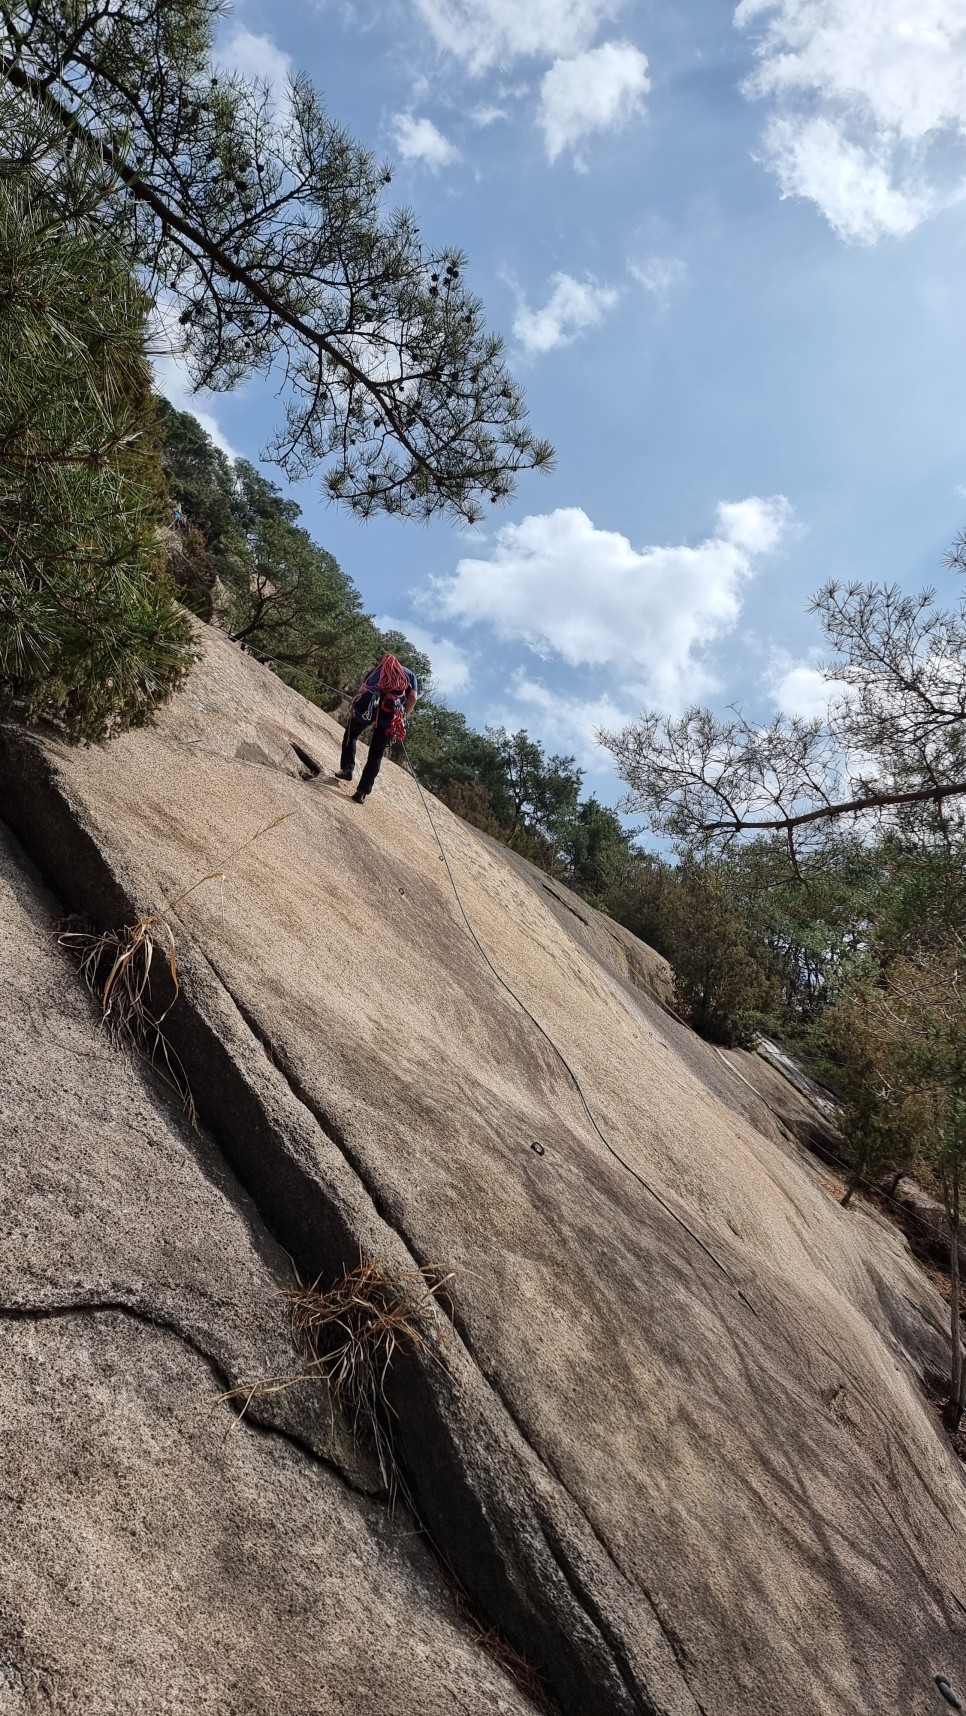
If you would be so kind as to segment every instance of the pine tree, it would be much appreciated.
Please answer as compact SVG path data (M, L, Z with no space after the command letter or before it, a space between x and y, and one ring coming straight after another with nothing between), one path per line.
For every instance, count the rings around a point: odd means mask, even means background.
M29 169L9 167L0 177L0 706L29 718L53 718L75 739L98 740L122 726L141 724L183 677L191 658L190 627L163 573L164 488L155 442L145 335L148 301L98 224L99 189L73 168L57 194Z
M282 379L288 409L270 452L290 477L303 475L327 461L327 492L363 517L379 510L423 518L441 510L471 519L511 493L516 471L550 464L552 450L529 430L521 394L505 368L500 340L487 331L480 302L466 289L464 258L456 249L426 250L411 212L383 207L389 172L328 116L308 78L296 77L280 109L268 87L213 69L212 33L222 0L117 0L96 7L87 0L0 0L0 71L8 82L0 118L0 157L27 159L55 174L75 155L101 174L107 194L100 213L152 290L173 299L192 379L210 388L229 388L245 375L271 372Z

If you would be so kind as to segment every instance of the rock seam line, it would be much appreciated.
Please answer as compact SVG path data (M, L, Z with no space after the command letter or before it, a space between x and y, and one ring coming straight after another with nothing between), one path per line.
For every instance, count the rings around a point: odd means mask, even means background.
M127 880L108 859L93 831L77 818L76 807L57 776L56 763L37 742L4 725L0 731L0 773L14 789L6 818L30 861L37 863L38 841L46 859L51 857L50 837L54 830L65 840L57 863L37 866L47 886L69 904L77 908L76 890L71 886L80 847L81 909L103 921L125 921L136 910ZM198 953L252 1037L269 1057L269 1050L260 1035L252 1033L250 1021L244 1019L230 990L199 947ZM183 994L189 1028L200 1026L203 1034L219 1039L218 1027ZM609 1645L582 1604L578 1605L603 1647L603 1655L622 1686L624 1677ZM680 1688L694 1710L694 1699L659 1621L655 1619ZM273 1069L304 1112L312 1118L312 1110L298 1099L278 1067ZM249 1093L270 1131L274 1129L256 1091ZM256 1209L270 1232L274 1232L257 1196L248 1188ZM366 1184L340 1148L340 1153L362 1190ZM525 1439L522 1445L547 1469ZM485 1381L484 1373L473 1359L475 1372ZM68 855L76 861L65 871ZM516 1428L511 1417L507 1417L508 1427ZM119 1305L118 1310L130 1312L130 1307ZM394 1223L388 1222L389 1230L396 1234ZM369 1199L374 1215L380 1213ZM171 1329L180 1338L181 1330ZM338 1139L331 1140L339 1150Z
M73 1317L120 1315L172 1336L203 1360L214 1379L225 1392L241 1387L217 1357L207 1350L203 1343L173 1320L156 1313L133 1298L81 1298L37 1305L23 1304L0 1304L0 1321L42 1322ZM374 1506L381 1506L379 1497L353 1484L344 1471L296 1433L269 1421L252 1409L252 1401L243 1411L234 1415L233 1424L242 1424L258 1433L278 1437L336 1478L345 1489Z
M274 1069L283 1077L296 1101L305 1108L338 1150L365 1189L379 1217L398 1236L417 1269L423 1267L407 1233L403 1232L337 1125L311 1097L291 1067L287 1056L274 1042L234 992L209 954L205 957L250 1031L260 1044ZM557 1483L587 1527L601 1551L623 1583L633 1589L636 1583L624 1571L581 1502L575 1497L553 1461L534 1444L496 1378L482 1362L463 1320L458 1317L454 1306L452 1322L461 1343L525 1445ZM613 1635L596 1604L577 1578L561 1544L548 1535L547 1521L541 1516L541 1528L549 1550L573 1596L607 1646L629 1694L643 1716L651 1716L653 1706L640 1704L624 1645ZM690 1683L681 1655L680 1642L669 1634L650 1590L642 1584L637 1584L647 1603L700 1716L706 1715Z

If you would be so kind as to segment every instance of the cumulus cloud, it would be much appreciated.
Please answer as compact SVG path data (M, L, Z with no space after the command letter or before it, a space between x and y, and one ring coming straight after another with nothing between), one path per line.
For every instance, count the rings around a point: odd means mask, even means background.
M617 302L618 292L613 288L599 285L591 279L580 281L564 273L553 275L551 296L543 307L535 310L521 301L513 325L513 333L528 353L541 354L570 343L584 330L599 323L604 315Z
M755 70L743 86L747 96L770 101L773 109L764 133L764 158L776 174L782 195L811 199L844 239L865 243L907 233L927 217L963 195L966 164L966 41L961 0L933 0L917 9L905 0L811 0L741 0L734 17L738 27L758 27Z
M443 135L429 118L403 113L394 115L393 130L396 146L404 160L420 160L434 172L458 159L459 152L453 144Z
M613 18L621 9L623 0L415 0L416 10L439 45L463 61L471 72L479 73L496 64L506 64L517 58L570 56L589 46L601 24Z
M808 720L825 718L831 705L838 705L855 695L846 682L826 675L823 669L821 652L813 649L805 657L797 659L784 649L773 649L764 681L775 707L785 713Z
M574 754L579 765L587 770L600 771L602 767L609 769L609 758L605 764L596 736L598 729L619 729L634 719L641 698L630 697L620 703L607 693L592 699L552 690L540 681L518 671L511 682L510 701L489 711L490 724L514 730L522 723L538 715L541 741L547 749Z
M239 24L226 36L217 43L215 58L218 64L250 80L269 83L279 104L286 100L289 81L292 74L292 62L290 56L276 46L269 37L254 33Z
M574 667L608 668L617 687L638 687L664 707L675 708L713 683L699 652L734 628L740 614L743 588L759 558L776 550L793 525L790 505L782 496L719 505L714 534L699 544L635 548L625 535L597 528L583 510L569 507L501 527L488 558L463 558L452 577L434 580L433 595L439 612L463 625L486 624L502 639L523 641L539 654L555 655Z
M464 689L470 678L469 655L454 640L440 636L409 620L399 620L387 615L379 615L375 623L384 631L401 631L430 661L434 688L443 695Z
M876 151L848 140L837 125L824 117L799 121L783 118L773 120L766 129L764 139L766 157L778 180L782 197L799 196L814 201L841 238L871 244L885 236L901 236L913 230L932 210L932 200L922 188L899 190L893 182L887 150L879 147Z
M647 56L629 42L609 42L570 58L556 60L542 79L539 116L549 160L554 162L564 150L592 133L619 129L642 111L644 98L650 87Z
M776 651L772 657L766 681L769 692L776 707L786 713L807 720L825 717L830 701L840 688L826 679L818 662L813 657L797 661L784 651Z
M653 256L642 261L628 263L628 269L633 277L654 299L659 308L666 308L672 291L683 281L687 272L686 264L678 258Z

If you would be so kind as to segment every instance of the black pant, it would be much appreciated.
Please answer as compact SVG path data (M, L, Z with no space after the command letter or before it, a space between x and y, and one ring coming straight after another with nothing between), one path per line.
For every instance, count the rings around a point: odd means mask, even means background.
M389 724L376 721L369 746L368 755L358 787L359 794L366 795L371 791L385 753L389 739ZM341 769L350 774L354 772L357 742L360 736L372 723L368 721L362 721L352 715L344 734L341 756Z

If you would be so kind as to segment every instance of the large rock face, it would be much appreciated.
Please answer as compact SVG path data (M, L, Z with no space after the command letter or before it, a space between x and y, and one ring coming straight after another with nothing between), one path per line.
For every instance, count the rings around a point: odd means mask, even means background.
M97 1037L91 1004L51 939L54 908L16 847L0 830L0 921L5 973L2 995L0 1330L3 1388L0 1532L0 1714L53 1712L91 1716L229 1716L373 1711L383 1716L527 1711L530 1706L457 1621L449 1594L406 1521L370 1496L372 1473L322 1402L303 1389L256 1401L241 1421L216 1399L237 1384L294 1370L280 1287L291 1282L291 1267L208 1137L187 1128L145 1075Z
M199 1418L194 1383L214 1352L220 1375L271 1375L285 1333L265 1282L280 1278L279 1243L306 1276L331 1278L361 1254L403 1271L419 1264L453 1272L453 1325L438 1363L402 1358L389 1378L398 1453L415 1512L485 1624L500 1630L538 1669L553 1707L577 1715L742 1716L768 1708L847 1716L861 1710L928 1714L942 1707L933 1676L966 1680L966 1484L921 1394L922 1367L942 1368L945 1311L894 1233L860 1210L842 1212L747 1082L661 1010L662 966L636 941L460 823L389 764L364 809L336 781L339 728L210 632L188 689L151 730L89 752L7 730L0 743L3 812L64 902L106 928L170 900L184 989L168 1022L211 1142L187 1140L168 1112L169 1145L137 1150L143 1198L118 1140L83 1149L79 1119L61 1154L78 1221L92 1223L89 1251L64 1216L57 1178L25 1195L50 1295L94 1294L115 1304L87 1325L76 1369L77 1422L64 1419L70 1322L21 1319L3 1326L24 1379L22 1418L61 1448L51 1480L67 1537L71 1437L102 1475L90 1483L84 1541L130 1571L181 1495L201 1534L250 1532L263 1559L200 1552L165 1613L170 1634L198 1614L197 1667L206 1695L171 1709L309 1711L310 1700L237 1690L237 1650L223 1635L264 1588L268 1632L283 1612L327 1679L318 1709L437 1711L524 1708L522 1697L479 1652L462 1680L469 1642L420 1557L380 1537L365 1473L321 1403L299 1404L300 1427L237 1432L226 1448ZM130 1483L132 1446L181 1453L123 1545L107 1490ZM376 1638L354 1635L331 1587L339 1567L360 1564L382 1594ZM69 1107L117 1116L119 1080L136 1075L87 1033L90 1080ZM118 1593L84 1650L103 1665L129 1621ZM47 1579L49 1634L67 1654L73 1621L65 1589ZM49 1548L35 1519L20 1540L27 1598ZM5 1275L8 1304L37 1296L27 1246ZM50 1071L34 1046L26 1102L40 1103ZM318 780L302 780L293 739L326 766ZM478 943L471 938L433 832L430 813ZM316 1451L309 1478L281 1437ZM38 1483L28 1427L16 1445ZM402 1658L414 1664L411 1687L391 1680ZM333 1525L308 1495L332 1493ZM305 1582L314 1566L319 1582L311 1618ZM144 1302L160 1308L150 1327L133 1313ZM213 868L228 878L183 892Z

